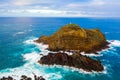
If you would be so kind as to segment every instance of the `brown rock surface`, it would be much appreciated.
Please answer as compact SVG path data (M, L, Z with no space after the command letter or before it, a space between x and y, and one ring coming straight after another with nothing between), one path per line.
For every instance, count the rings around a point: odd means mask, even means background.
M59 65L63 65L72 67L79 68L80 70L80 68L85 70L86 71L93 71L91 70L96 71L100 71L104 70L104 69L100 61L94 60L88 57L80 55L82 54L74 53L73 55L69 55L65 53L50 53L46 56L44 56L38 61L40 64L53 65L54 64Z
M80 28L78 25L74 24L69 24L67 25L66 25L62 27L57 32L50 36L43 36L41 37L37 40L35 41L39 43L43 42L44 44L48 44L49 46L49 50L53 51L64 50L79 50L81 52L92 53L96 53L96 52L109 47L107 45L108 43L104 35L100 30L96 29L91 29L91 30Z

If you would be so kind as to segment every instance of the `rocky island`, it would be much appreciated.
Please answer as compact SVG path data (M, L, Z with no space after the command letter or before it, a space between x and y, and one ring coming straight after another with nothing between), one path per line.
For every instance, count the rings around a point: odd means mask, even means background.
M98 71L96 72L102 71L104 70L103 66L100 61L92 59L92 58L85 56L84 56L79 53L84 52L85 54L89 54L93 53L97 54L97 51L101 51L103 49L108 48L108 42L107 42L105 37L103 33L98 29L86 29L82 28L79 26L75 24L69 24L62 27L56 32L53 35L49 36L42 36L37 40L34 42L47 44L49 45L48 50L58 52L56 53L50 53L46 56L43 56L38 62L41 64L52 65L56 64L57 65L61 65L73 67L80 69L84 69L86 71ZM66 51L68 52L72 52L74 54L70 55L65 53ZM63 51L64 52L59 52L59 51Z

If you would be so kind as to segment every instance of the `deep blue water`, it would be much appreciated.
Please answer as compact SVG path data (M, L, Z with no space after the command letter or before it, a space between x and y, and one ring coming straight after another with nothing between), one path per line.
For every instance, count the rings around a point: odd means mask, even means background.
M36 72L36 74L40 73L40 75L44 75L46 78L47 80L49 77L49 80L120 80L120 76L119 78L120 72L120 26L120 19L118 18L0 18L0 77L5 76L11 74L16 74L18 71L19 75L25 73L23 74L33 75L30 73L35 72ZM25 41L28 40L36 38L43 35L50 35L54 33L56 31L62 26L70 23L74 23L80 25L81 27L90 29L93 28L99 28L105 35L108 41L109 40L114 40L111 46L111 48L105 51L99 53L103 55L98 57L92 56L95 58L101 60L103 65L106 66L106 73L92 74L79 73L78 71L75 71L68 69L60 67L48 67L36 64L37 63L32 62L32 58L36 58L34 56L42 52L40 48L38 48L38 46L31 44L25 44ZM27 61L26 59L27 57Z

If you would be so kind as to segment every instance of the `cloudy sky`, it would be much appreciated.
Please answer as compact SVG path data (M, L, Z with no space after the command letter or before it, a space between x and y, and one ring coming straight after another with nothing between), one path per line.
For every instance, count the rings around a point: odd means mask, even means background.
M32 17L30 16L36 17L34 16L41 17L57 17L55 16L60 17L120 17L120 0L0 0L0 16L13 16L17 17L15 16L25 17L29 16Z

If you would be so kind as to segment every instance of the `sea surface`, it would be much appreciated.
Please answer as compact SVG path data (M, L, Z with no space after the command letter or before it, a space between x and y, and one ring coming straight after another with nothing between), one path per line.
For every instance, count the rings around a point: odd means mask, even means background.
M16 80L20 80L19 79L21 75L26 75L32 77L34 72L37 75L43 76L46 80L120 80L120 18L33 18L29 18L21 17L15 18L5 17L1 17L0 20L0 78L4 76L13 76ZM48 51L44 49L48 46L47 45L39 44L34 43L33 41L43 35L50 35L57 31L62 26L71 23L72 23L80 25L83 28L91 29L95 28L99 28L105 35L107 39L111 44L110 43L110 48L99 52L99 55L87 55L95 59L97 59L101 61L105 68L106 69L102 72L97 73L95 72L88 73L82 70L78 70L60 66L55 66L57 65L51 66L47 66L38 64L37 62L40 58L40 54L46 54L50 51Z

